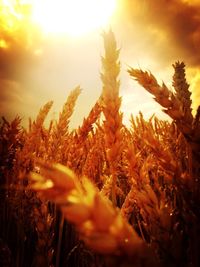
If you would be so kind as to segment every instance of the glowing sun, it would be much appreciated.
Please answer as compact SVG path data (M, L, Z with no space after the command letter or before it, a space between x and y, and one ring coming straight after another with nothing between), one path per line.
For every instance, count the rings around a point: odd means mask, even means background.
M85 34L94 30L104 28L108 24L111 17L116 7L116 0L42 0L36 0L34 2L32 14L33 21L39 25L47 33L62 34L66 34L75 36L79 36Z

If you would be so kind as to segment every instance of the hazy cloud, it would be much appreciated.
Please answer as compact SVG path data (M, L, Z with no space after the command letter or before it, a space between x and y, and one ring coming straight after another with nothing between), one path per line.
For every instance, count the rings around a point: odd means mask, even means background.
M37 32L35 32L25 24L20 26L22 31L11 33L2 28L0 17L0 115L6 115L14 117L17 113L26 119L30 116L35 117L40 107L51 99L55 102L51 112L58 114L62 107L70 90L79 84L84 89L78 101L73 119L76 125L81 122L83 116L86 116L92 106L100 95L101 85L99 74L101 70L100 57L103 52L100 34L85 37L79 40L67 39L63 40L57 39L40 39ZM147 96L145 91L132 82L126 71L128 66L145 68L151 70L159 80L164 80L167 84L171 78L173 70L170 66L175 60L184 60L187 66L198 69L200 65L200 6L199 1L165 0L118 0L120 7L116 16L113 28L117 37L118 45L121 49L120 59L122 63L122 70L121 74L122 82L121 94L124 96L122 109L126 114L136 113L140 110L147 114L159 113L160 107L154 103L151 96ZM196 78L193 82L193 100L198 95L196 91L200 81ZM3 47L1 40L6 41L7 48ZM124 120L128 120L127 114Z
M149 36L152 42L148 46L156 46L156 42L159 40L153 40L153 34L155 34L155 38L161 39L160 40L160 46L157 52L165 59L166 55L170 57L171 52L173 56L182 57L188 64L200 66L200 55L199 51L200 43L200 3L197 1L169 0L143 0L139 1L135 0L124 0L124 15L128 17L129 22L133 24L133 29L135 23L142 27L144 36Z

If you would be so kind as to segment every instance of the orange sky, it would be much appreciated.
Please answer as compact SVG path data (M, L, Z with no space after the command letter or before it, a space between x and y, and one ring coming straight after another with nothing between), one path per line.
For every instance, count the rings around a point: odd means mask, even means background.
M78 100L75 112L72 121L72 127L79 125L97 99L101 92L100 72L101 70L100 57L103 53L102 39L99 31L87 34L78 38L66 37L58 38L44 36L31 26L27 26L29 22L24 22L13 32L6 30L5 21L0 17L0 106L0 115L4 115L11 120L16 114L21 115L26 125L29 116L35 117L40 107L48 101L53 99L54 105L50 113L50 118L56 118L71 89L80 84L83 90ZM200 43L200 6L199 1L167 0L118 0L118 7L112 19L111 26L116 36L121 52L120 59L122 67L121 74L121 94L123 98L122 108L125 122L127 122L131 113L136 114L141 110L147 118L155 113L160 117L166 118L161 111L159 105L154 102L149 94L130 79L126 71L128 66L151 70L160 81L164 80L171 87L171 78L173 71L171 64L177 60L184 61L187 66L187 76L193 92L194 109L200 102L200 55L199 51ZM1 40L5 40L9 45L9 49L5 49Z

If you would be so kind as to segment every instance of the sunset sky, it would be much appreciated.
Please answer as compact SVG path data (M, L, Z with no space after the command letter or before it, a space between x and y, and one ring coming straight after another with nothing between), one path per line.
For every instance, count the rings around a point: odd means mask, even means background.
M120 93L123 97L122 110L124 114L124 123L128 121L131 113L137 115L141 110L146 118L155 113L161 118L167 118L162 112L160 106L153 101L151 96L131 79L126 71L129 66L151 71L160 81L164 81L170 88L173 72L172 63L178 60L186 62L187 68L187 75L188 81L191 85L194 111L200 103L200 1L168 0L116 0L116 7L107 25L100 29L84 32L80 35L60 34L52 34L34 26L30 23L28 9L24 8L26 16L21 23L17 17L15 28L12 12L12 17L6 14L3 5L6 1L0 1L0 13L5 15L0 17L0 115L12 120L18 113L22 118L25 126L29 117L35 118L40 107L50 100L54 100L54 105L49 115L50 119L57 117L70 91L79 84L83 90L78 100L72 120L71 127L77 127L88 113L101 93L101 83L100 79L101 65L100 59L103 54L103 42L101 34L102 30L111 27L114 32L120 49L121 73L120 77L121 83ZM81 23L81 8L77 5L77 10L69 24Z

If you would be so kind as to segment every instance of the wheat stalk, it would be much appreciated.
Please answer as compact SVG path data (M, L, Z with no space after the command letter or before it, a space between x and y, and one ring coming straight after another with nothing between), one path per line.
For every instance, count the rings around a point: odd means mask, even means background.
M105 118L104 124L105 138L105 143L107 156L110 166L111 173L112 177L112 200L115 205L116 203L115 187L117 182L117 167L119 159L122 149L122 136L121 132L122 126L122 115L120 112L121 99L119 96L119 89L120 83L118 77L120 70L120 63L118 62L119 50L117 50L116 41L113 32L109 31L108 33L104 33L103 38L104 36L105 57L102 57L103 74L101 74L101 78L103 85L102 99L103 103L103 111Z

